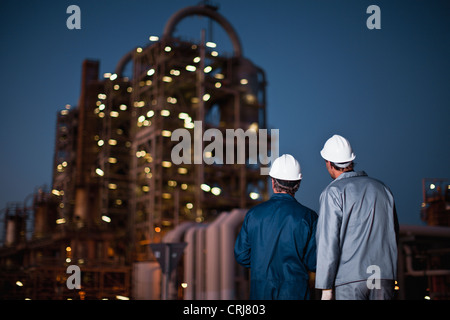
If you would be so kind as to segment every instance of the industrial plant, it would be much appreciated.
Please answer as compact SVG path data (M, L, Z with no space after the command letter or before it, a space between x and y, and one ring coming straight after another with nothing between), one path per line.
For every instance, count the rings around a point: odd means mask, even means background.
M187 160L176 164L171 157L180 140L172 135L176 129L184 128L193 135L196 128L202 134L210 128L218 129L224 136L227 129L242 130L255 133L267 128L266 109L266 78L264 70L243 55L243 47L234 28L212 5L199 5L178 10L168 21L161 37L151 36L147 46L133 48L118 61L116 70L100 75L100 61L86 59L81 66L81 89L78 104L64 106L56 116L55 142L51 188L39 188L22 202L12 202L0 212L0 299L54 299L58 300L111 299L249 299L249 271L236 263L233 254L234 241L248 209L270 197L267 175L261 175L262 165L250 159L249 139L245 139L245 161L224 162L216 150L204 149L204 140L196 147L191 139L191 153L182 157ZM424 180L424 197L421 218L431 226L424 227L400 226L399 280L396 288L398 299L450 299L450 197L449 180ZM232 52L221 52L219 43L207 38L204 30L199 30L199 41L188 41L173 36L175 28L182 19L197 14L212 20L225 30L232 44ZM175 262L166 273L160 262L161 253L152 249L152 244L184 244L180 253L169 252ZM80 288L71 288L67 284L71 264L81 269ZM194 148L201 150L201 159L196 159ZM240 150L235 150L233 160L238 158ZM125 76L125 70L131 70L131 76Z

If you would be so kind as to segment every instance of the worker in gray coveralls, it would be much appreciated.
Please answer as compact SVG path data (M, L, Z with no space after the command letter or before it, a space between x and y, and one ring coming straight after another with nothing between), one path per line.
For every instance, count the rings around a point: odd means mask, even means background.
M383 300L392 299L394 294L394 283L397 272L397 246L398 222L392 193L383 183L370 177L363 171L357 172L353 171L355 155L348 141L343 136L333 135L325 144L320 154L326 160L326 167L333 180L324 190L320 197L319 217L316 234L317 254L316 288L322 290L322 300L329 300L334 296L336 300Z

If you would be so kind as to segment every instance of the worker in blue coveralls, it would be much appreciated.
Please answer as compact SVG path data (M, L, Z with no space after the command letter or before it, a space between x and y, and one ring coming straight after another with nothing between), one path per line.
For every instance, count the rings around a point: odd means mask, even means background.
M289 154L284 154L273 162L269 174L272 179L272 188L274 193L269 200L250 209L247 213L236 241L234 251L237 262L245 267L251 268L251 279L250 298L257 300L302 300L309 299L310 295L308 283L309 279L309 272L314 272L316 268L316 250L315 233L318 216L315 212L299 203L294 196L300 185L302 177L300 166L297 160Z
M317 258L316 289L322 289L322 300L328 300L334 298L338 300L388 300L394 297L394 285L397 274L397 257L398 223L393 196L389 188L380 181L369 177L364 171L357 172L353 171L355 155L348 140L339 135L333 135L325 144L320 153L325 160L327 170L333 180L324 190L320 197L319 219L317 226Z

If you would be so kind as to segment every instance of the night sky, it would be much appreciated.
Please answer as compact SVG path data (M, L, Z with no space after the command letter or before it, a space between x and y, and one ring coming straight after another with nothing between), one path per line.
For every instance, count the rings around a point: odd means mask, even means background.
M243 47L243 55L265 70L268 81L267 91L269 128L280 129L280 154L290 153L298 159L302 167L303 181L296 197L299 201L317 211L320 193L331 180L319 152L327 139L336 132L349 139L356 154L356 168L386 183L395 195L400 224L421 224L422 178L450 178L450 1L364 1L224 0L213 2L219 5L219 11L236 29ZM135 47L148 45L150 35L161 36L167 20L178 10L195 4L199 1L164 0L28 1L1 0L0 5L1 116L0 121L1 156L0 161L0 210L10 201L22 201L40 185L51 186L56 115L66 104L77 105L80 91L82 61L87 58L100 60L100 73L113 72L120 58ZM199 40L201 27L208 27L208 18L190 17L179 23L176 34L186 39ZM218 24L213 24L212 40L217 43L219 54L231 52L230 41ZM367 7L374 4L381 8L381 30L370 30L366 27ZM73 3L81 8L81 30L68 30L66 8Z

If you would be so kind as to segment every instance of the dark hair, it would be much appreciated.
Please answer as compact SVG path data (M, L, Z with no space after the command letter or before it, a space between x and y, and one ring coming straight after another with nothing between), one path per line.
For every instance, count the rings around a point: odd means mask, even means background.
M352 160L351 162L347 167L343 168L339 167L334 163L330 161L331 166L335 169L339 171L343 171L344 172L349 171L353 171L355 164Z
M293 195L298 191L300 184L301 180L289 181L280 179L272 178L274 182L274 188L276 192L284 192Z

